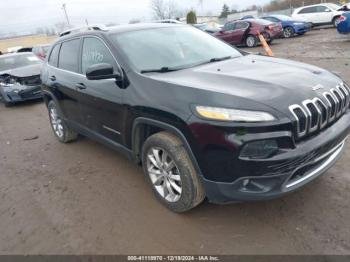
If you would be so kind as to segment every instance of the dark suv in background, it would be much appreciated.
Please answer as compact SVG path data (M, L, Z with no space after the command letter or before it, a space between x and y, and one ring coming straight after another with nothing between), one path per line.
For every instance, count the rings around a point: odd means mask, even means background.
M77 139L78 133L93 138L126 154L142 166L158 199L171 210L178 212L187 211L202 202L205 197L215 203L270 199L294 191L317 177L331 167L342 154L350 126L349 101L350 88L336 75L317 67L286 60L243 53L231 46L201 31L187 25L155 24L137 24L99 30L68 34L54 43L42 71L43 92L48 109L52 128L58 140L64 143Z

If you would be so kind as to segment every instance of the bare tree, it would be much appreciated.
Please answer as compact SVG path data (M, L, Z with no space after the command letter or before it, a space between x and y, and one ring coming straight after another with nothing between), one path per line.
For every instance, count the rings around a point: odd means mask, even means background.
M58 22L60 23L57 23L54 25L57 33L60 33L65 30L68 29L67 26L67 24L63 22Z
M183 15L183 13L178 7L175 1L173 0L152 0L151 4L151 8L155 19L161 19L159 20L166 19L173 19L182 15Z
M165 19L166 15L166 10L164 2L164 0L152 0L151 5L151 9L153 10L153 14L156 20L157 19Z

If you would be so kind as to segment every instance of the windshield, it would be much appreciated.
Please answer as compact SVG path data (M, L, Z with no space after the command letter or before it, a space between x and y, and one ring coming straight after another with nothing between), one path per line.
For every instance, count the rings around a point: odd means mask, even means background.
M177 68L179 69L191 67L207 62L214 58L233 57L231 58L242 56L241 53L234 48L210 35L195 28L188 26L176 26L172 27L166 27L135 31L110 35L137 70L142 71L153 70L163 68Z
M291 17L284 15L277 15L273 16L280 20L286 21L290 21L293 19Z
M41 63L40 59L38 59L35 55L31 54L22 54L20 55L15 55L0 57L0 71L4 71L30 65Z
M342 7L334 3L328 3L327 5L331 8L335 10L337 10L341 8Z

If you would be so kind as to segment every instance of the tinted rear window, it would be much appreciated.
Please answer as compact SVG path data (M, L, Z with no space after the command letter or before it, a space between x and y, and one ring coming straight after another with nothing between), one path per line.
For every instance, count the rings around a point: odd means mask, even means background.
M76 39L64 42L63 42L60 50L59 59L59 68L73 72L78 72L78 55L79 51L80 39Z

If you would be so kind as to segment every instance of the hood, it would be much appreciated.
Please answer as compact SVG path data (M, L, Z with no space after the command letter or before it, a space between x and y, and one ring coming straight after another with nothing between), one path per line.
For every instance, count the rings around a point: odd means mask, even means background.
M317 67L289 60L253 55L249 55L241 57L188 69L167 73L155 73L148 76L154 79L167 82L174 84L212 91L252 100L255 102L263 104L284 113L288 112L289 105L298 104L307 99L311 99L315 97L321 97L323 92L328 91L342 82L340 78L325 70Z
M350 3L343 5L342 7L337 10L338 11L350 11Z
M7 74L15 77L28 77L38 75L40 75L42 64L40 63L41 64L37 64L21 67L19 67L14 69L3 71L0 72L0 76L1 75Z

